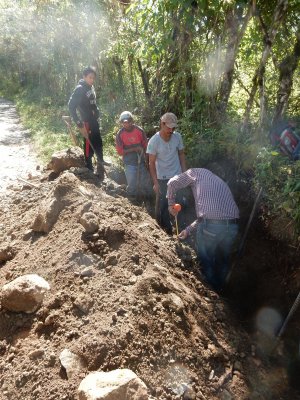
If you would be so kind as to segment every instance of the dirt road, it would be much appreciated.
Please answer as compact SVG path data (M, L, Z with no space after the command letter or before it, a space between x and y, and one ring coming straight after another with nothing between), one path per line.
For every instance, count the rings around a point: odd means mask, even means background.
M21 124L15 107L13 103L7 100L0 98L0 150L1 154L0 173L0 192L4 192L9 185L20 177L26 179L29 173L36 173L36 169L37 161L33 153L28 133Z

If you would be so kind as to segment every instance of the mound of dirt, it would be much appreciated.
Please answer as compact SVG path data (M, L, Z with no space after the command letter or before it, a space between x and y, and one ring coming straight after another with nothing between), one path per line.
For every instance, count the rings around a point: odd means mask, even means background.
M72 172L64 172L57 180L38 182L37 187L14 186L8 195L2 197L0 211L1 237L9 250L9 257L2 257L0 287L23 274L38 274L50 284L51 288L46 294L42 305L35 314L13 313L1 308L0 313L0 399L45 400L78 399L78 388L83 378L93 371L109 371L126 368L132 370L147 385L150 399L280 399L287 392L283 370L268 370L255 355L249 338L231 313L226 303L202 284L192 251L164 233L143 209L133 205L119 194L115 185L107 180L101 187L89 173L75 168ZM66 349L79 357L85 367L76 369L69 377L59 361L60 354Z

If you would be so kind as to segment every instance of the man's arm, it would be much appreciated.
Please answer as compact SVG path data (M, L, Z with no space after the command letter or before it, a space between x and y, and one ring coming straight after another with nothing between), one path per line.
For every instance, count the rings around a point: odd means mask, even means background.
M154 187L153 188L156 194L157 193L159 192L159 187L156 170L156 166L155 164L157 156L153 154L149 154L149 167L150 173L153 183Z
M183 148L182 150L178 150L179 159L182 171L183 172L185 172L187 169L186 165L186 161L185 156Z
M80 128L84 127L83 126L83 123L78 115L77 111L77 107L78 107L81 101L82 95L82 87L78 86L79 87L76 87L69 100L69 101L68 105L70 114L76 125Z
M173 206L175 203L176 194L179 189L182 189L195 183L195 178L193 175L193 171L194 170L190 169L189 170L185 172L175 176L168 181L167 197L169 206Z

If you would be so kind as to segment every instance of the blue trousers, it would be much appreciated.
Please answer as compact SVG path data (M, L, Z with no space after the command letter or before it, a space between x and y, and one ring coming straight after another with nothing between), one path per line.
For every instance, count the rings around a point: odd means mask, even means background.
M236 224L225 223L215 224L204 220L204 221L198 224L196 238L196 248L198 259L200 260L202 267L202 271L206 280L215 290L219 290L224 286L229 269L229 259L232 248L233 245L238 233L238 225Z
M138 166L136 165L131 165L125 164L124 166L127 183L127 191L128 195L132 196L136 196L137 192ZM153 192L149 173L144 164L143 161L140 165L139 189L139 194L147 196L152 195Z

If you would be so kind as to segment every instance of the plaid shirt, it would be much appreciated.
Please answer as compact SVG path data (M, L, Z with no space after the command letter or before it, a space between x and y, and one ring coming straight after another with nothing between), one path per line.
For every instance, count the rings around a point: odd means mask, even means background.
M169 180L168 185L167 196L169 205L175 205L175 200L176 192L180 189L190 186L194 195L196 212L197 218L222 220L227 219L235 219L239 218L239 211L231 192L227 184L209 170L201 168L192 168L181 174L174 177ZM198 220L195 220L187 229L188 234L196 228Z

